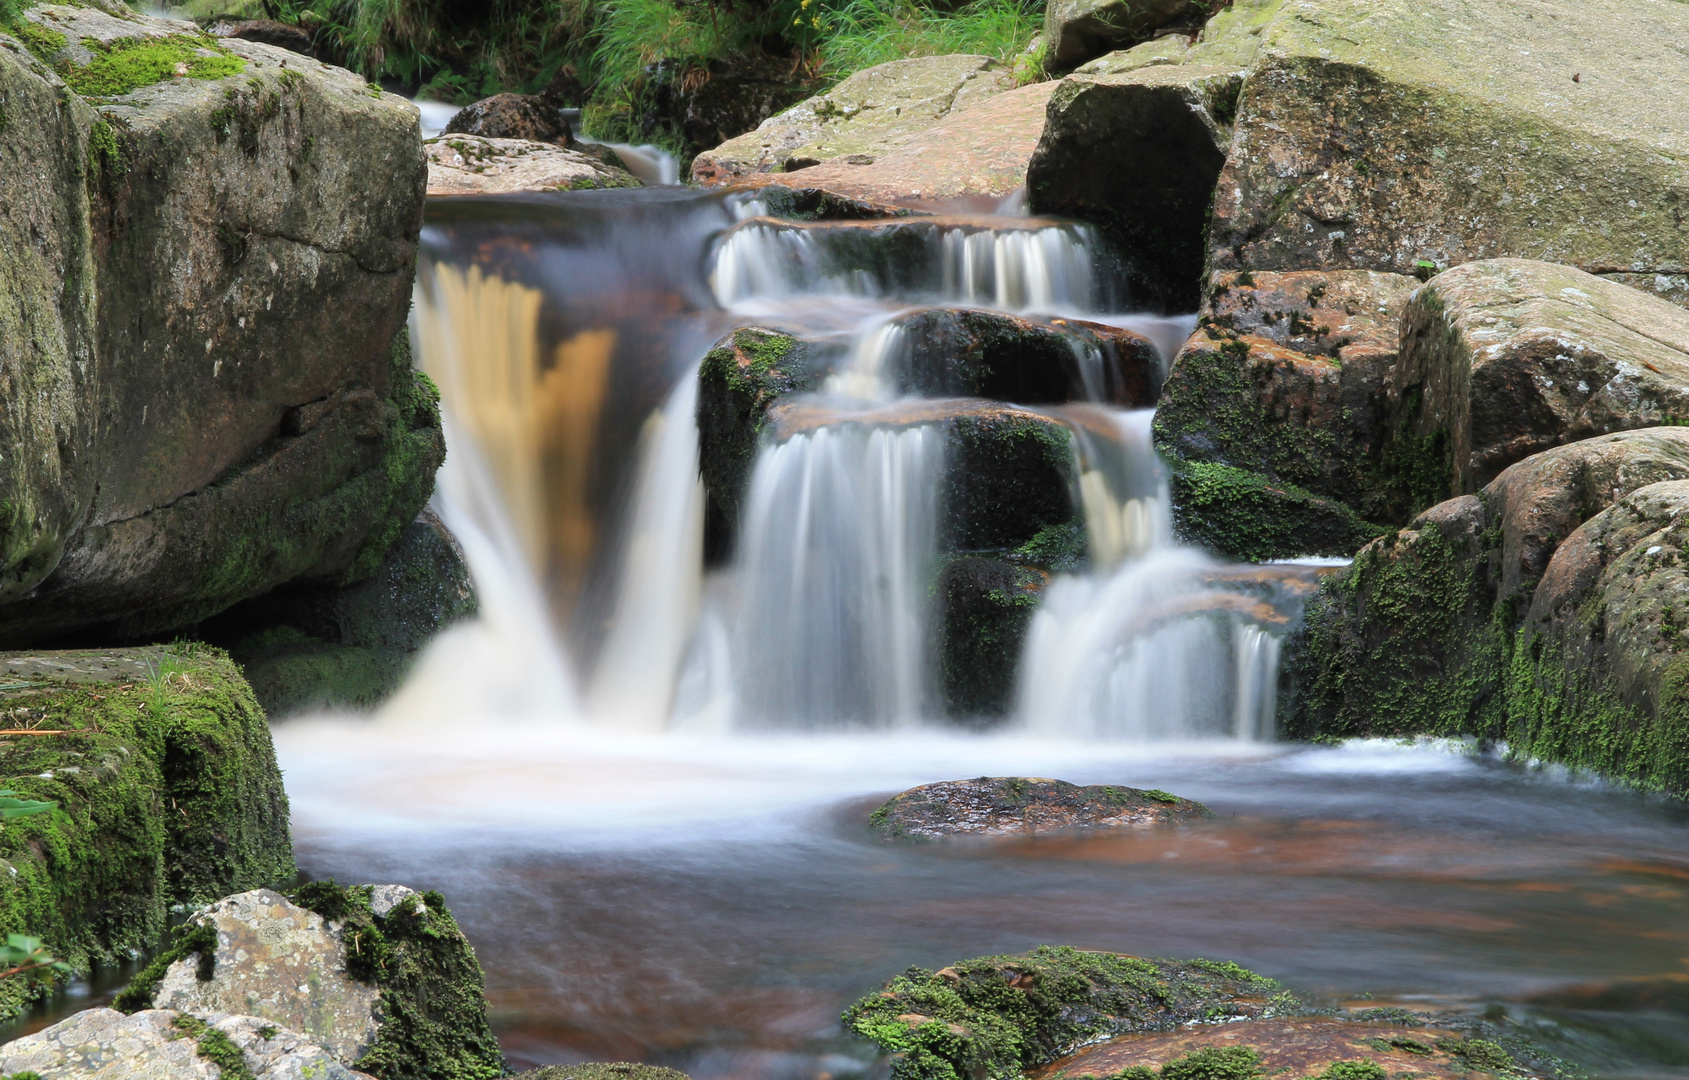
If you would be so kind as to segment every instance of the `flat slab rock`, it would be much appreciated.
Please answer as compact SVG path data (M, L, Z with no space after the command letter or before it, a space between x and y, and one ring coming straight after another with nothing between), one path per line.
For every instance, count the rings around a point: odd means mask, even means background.
M639 180L630 173L584 153L541 142L463 134L447 134L424 144L428 173L427 195L504 194L529 191L575 190L642 186Z
M988 836L1032 835L1095 829L1143 829L1212 817L1212 812L1201 804L1160 791L1106 785L1080 786L1054 779L1009 777L930 783L899 794L871 813L869 828L885 839L926 838L955 835Z
M46 1080L222 1080L225 1070L203 1055L219 1034L240 1051L255 1080L374 1080L369 1075L343 1066L333 1055L304 1036L257 1017L211 1013L191 1015L168 1009L151 1009L128 1015L106 1007L82 1011L48 1028L0 1046L0 1076L31 1072Z
M1532 1076L1515 1061L1502 1067L1494 1045L1463 1038L1444 1031L1360 1022L1330 1017L1296 1018L1247 1020L1217 1025L1195 1025L1174 1031L1121 1036L1083 1049L1044 1068L1029 1072L1029 1080L1064 1080L1085 1077L1107 1077L1138 1066L1153 1067L1207 1048L1249 1048L1260 1054L1260 1071L1267 1076L1315 1077L1336 1061L1372 1061L1394 1080L1470 1080L1475 1075Z

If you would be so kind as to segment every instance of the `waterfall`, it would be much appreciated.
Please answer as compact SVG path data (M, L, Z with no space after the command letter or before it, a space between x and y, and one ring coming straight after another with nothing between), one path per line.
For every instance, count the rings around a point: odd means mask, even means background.
M926 569L934 554L937 496L943 456L940 432L926 425L898 430L843 424L797 435L761 455L752 478L739 559L739 612L733 635L735 706L741 722L761 727L887 726L919 720L923 714L926 660Z

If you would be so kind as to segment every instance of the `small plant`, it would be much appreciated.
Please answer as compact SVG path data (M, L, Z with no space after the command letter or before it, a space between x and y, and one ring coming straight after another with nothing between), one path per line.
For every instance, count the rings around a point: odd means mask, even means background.
M1386 1080L1386 1071L1376 1062L1370 1060L1335 1061L1312 1080Z
M39 801L20 798L19 793L9 790L0 790L0 821L31 816L48 812L56 808L58 804L53 801Z
M8 934L5 945L0 947L0 980L21 976L36 981L49 980L60 975L68 975L71 971L71 965L52 956L39 939L17 934Z
M1250 1047L1206 1047L1163 1064L1160 1075L1162 1080L1254 1080L1262 1075L1260 1054Z
M1437 264L1431 260L1417 260L1414 269L1414 276L1422 282L1427 281L1439 272Z

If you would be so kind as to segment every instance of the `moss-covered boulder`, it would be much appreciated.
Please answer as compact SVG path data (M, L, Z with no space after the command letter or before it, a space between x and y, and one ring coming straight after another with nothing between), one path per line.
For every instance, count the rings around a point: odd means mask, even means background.
M1384 530L1362 519L1349 506L1290 484L1274 481L1258 473L1218 463L1174 459L1170 475L1174 533L1182 541L1226 557L1252 562L1309 556L1338 557L1352 555Z
M19 285L0 317L9 380L32 391L28 407L7 405L8 431L32 462L5 497L0 641L17 643L70 634L137 639L167 632L294 577L367 577L425 500L443 451L430 387L394 356L410 293L425 178L414 107L341 70L257 42L203 37L188 23L153 18L108 1L28 7L0 36L0 76L8 92L5 176L38 178L8 191L8 220L43 236L22 246L54 257L8 263Z
M1434 277L1412 297L1405 310L1400 361L1392 377L1389 454L1402 458L1436 456L1425 463L1437 497L1476 491L1517 461L1550 447L1614 431L1689 422L1689 312L1654 296L1566 266L1520 259L1499 259L1468 263Z
M1076 218L1102 226L1121 250L1130 292L1138 307L1187 312L1197 307L1205 256L1203 237L1217 178L1226 160L1231 121L1242 79L1236 70L1185 65L1143 67L1120 75L1075 75L1063 80L1049 101L1047 126L1027 168L1028 199L1032 211Z
M1115 829L1142 829L1211 817L1211 812L1201 804L1162 791L1105 785L1078 786L1064 781L1021 777L985 777L923 785L893 797L869 815L869 829L882 839L932 838L956 835L985 836L1017 836Z
M934 587L934 613L931 621L937 632L938 690L946 716L978 722L1005 716L1013 707L1017 659L1031 618L1049 582L1048 570L1003 558L962 556L946 560Z
M1168 1029L1191 1021L1270 1016L1285 1007L1299 1010L1293 999L1269 999L1279 984L1229 962L1155 960L1062 947L1042 947L1024 955L983 957L959 962L934 972L914 967L846 1009L843 1019L848 1029L892 1053L893 1080L1021 1080L1027 1070L1049 1063L1089 1043L1126 1032Z
M504 1075L502 1058L487 1023L482 970L439 893L421 893L396 885L341 887L330 881L301 886L290 899L267 888L227 897L190 917L172 948L156 958L117 999L117 1008L130 1012L156 1008L195 1013L241 1012L299 1031L345 1064L384 1080L487 1080Z
M1202 6L1190 0L1051 0L1045 10L1043 67L1048 72L1063 72L1125 44L1137 43L1170 23L1195 19Z
M1374 735L1472 735L1506 741L1513 754L1583 767L1646 786L1689 792L1689 768L1683 752L1689 718L1674 676L1676 655L1674 491L1689 478L1689 430L1658 428L1603 436L1545 451L1511 467L1481 492L1447 501L1363 550L1349 570L1327 577L1306 610L1305 625L1287 644L1280 729L1299 738Z
M1253 33L1227 35L1256 45L1223 173L1215 190L1209 254L1216 269L1366 269L1411 275L1422 261L1442 268L1484 258L1521 257L1564 263L1599 273L1681 275L1684 267L1683 207L1689 200L1689 124L1689 58L1677 46L1689 32L1689 8L1673 3L1556 6L1552 12L1514 4L1472 4L1465 0L1384 0L1358 8L1349 0L1307 0L1293 4L1255 4Z
M0 856L9 870L0 876L0 931L35 936L79 970L150 948L162 937L171 904L206 901L236 890L286 882L294 876L287 804L264 716L236 667L220 651L201 645L107 651L0 654L0 768L6 787L28 798L55 802L55 812L8 821L0 837ZM31 991L22 979L0 982L0 1011L13 1012Z
M373 577L351 586L286 586L238 605L198 629L203 638L227 648L244 673L261 705L272 719L316 708L372 708L395 691L423 646L445 627L474 614L479 605L462 551L436 515L426 509L405 530Z

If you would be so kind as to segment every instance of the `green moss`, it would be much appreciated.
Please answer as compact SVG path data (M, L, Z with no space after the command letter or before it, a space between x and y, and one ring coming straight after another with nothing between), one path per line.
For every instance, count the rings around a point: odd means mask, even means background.
M1027 1068L1049 1062L1085 1043L1130 1031L1161 1030L1195 1019L1247 1014L1237 999L1262 995L1278 988L1276 983L1239 968L1243 978L1217 976L1186 964L1046 946L1022 956L993 956L963 961L936 973L915 967L848 1008L843 1017L848 1029L895 1054L891 1074L894 1080L1020 1080Z
M210 924L186 924L179 928L171 946L154 956L115 999L112 1006L122 1012L131 1013L151 1008L158 987L171 965L190 956L197 956L196 978L200 981L209 981L215 974L216 928Z
M89 132L88 161L91 174L103 173L115 180L121 180L129 172L129 159L120 142L112 124L103 119L92 124Z
M55 57L67 47L68 40L64 34L28 21L18 21L10 23L8 30L19 39L32 54L45 63L52 65Z
M1318 1075L1314 1080L1386 1080L1386 1071L1378 1063L1369 1060L1335 1061Z
M1088 539L1083 522L1077 519L1045 526L1027 542L1013 552L1015 558L1054 572L1069 572L1079 569L1086 563L1088 555Z
M286 802L263 715L231 662L217 650L177 646L148 652L155 662L170 658L176 668L155 681L75 683L47 674L0 693L0 726L63 730L65 735L0 740L0 773L9 789L59 804L58 811L8 822L0 837L0 933L31 933L78 970L150 948L162 938L168 904L200 901L289 879L294 875ZM15 1010L30 992L19 980L0 981L0 1013Z
M431 892L410 898L381 917L372 913L369 887L343 887L328 881L306 884L293 893L294 901L328 919L344 922L343 938L348 944L347 974L381 989L382 1011L374 1044L353 1066L384 1080L488 1080L505 1075L502 1057L487 1022L483 972L439 893Z
M941 570L933 588L938 639L940 690L946 714L957 719L978 719L1005 715L1012 709L1018 660L1027 628L1049 578L1042 571L996 558L965 556L951 559Z
M943 545L953 551L986 552L1014 550L1029 543L1050 527L1076 523L1081 517L1073 495L1075 458L1071 431L1053 419L1012 408L965 413L952 420L947 449L943 510Z
M1289 484L1276 483L1259 474L1221 464L1174 459L1171 479L1175 531L1182 540L1246 562L1302 556L1349 556L1386 530L1363 520L1350 507Z
M1261 1058L1258 1052L1248 1047L1205 1047L1165 1063L1160 1072L1162 1080L1254 1080L1262 1075Z
M1472 1038L1439 1041L1438 1047L1456 1058L1469 1068L1478 1071L1494 1073L1521 1071L1516 1061L1502 1046L1489 1040Z
M1156 801L1170 804L1174 804L1180 801L1179 797L1163 790L1157 789L1146 789L1141 793Z
M73 90L85 96L102 97L121 96L139 88L182 76L199 79L221 79L244 71L245 61L211 38L194 34L181 34L160 38L121 38L107 43L88 38L82 43L96 55L86 66L62 65L59 72Z
M191 1038L195 1041L197 1056L218 1066L220 1080L256 1080L255 1075L247 1065L242 1051L228 1036L196 1016L181 1013L172 1022L172 1027L183 1036Z

